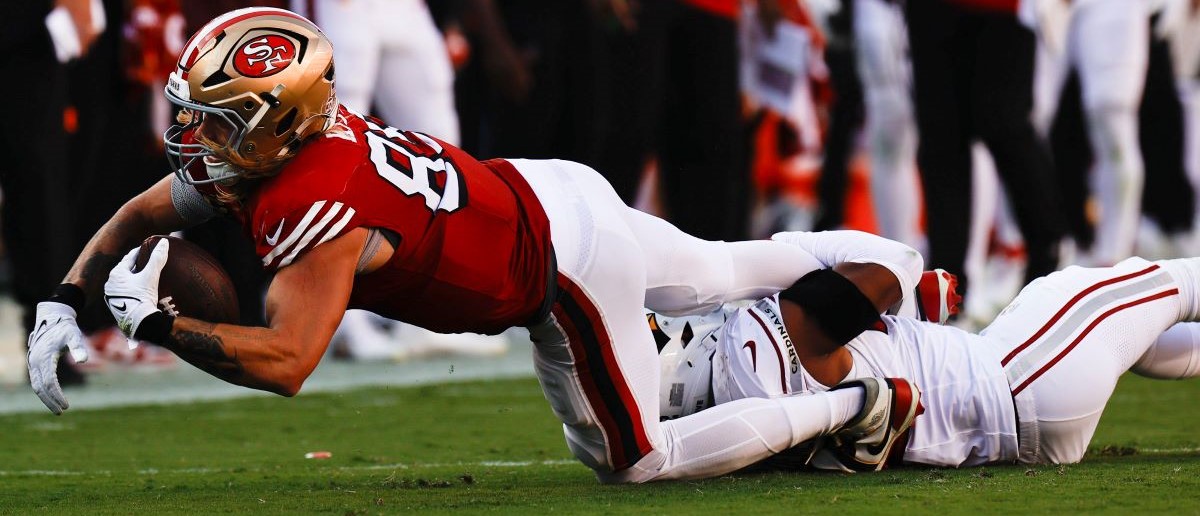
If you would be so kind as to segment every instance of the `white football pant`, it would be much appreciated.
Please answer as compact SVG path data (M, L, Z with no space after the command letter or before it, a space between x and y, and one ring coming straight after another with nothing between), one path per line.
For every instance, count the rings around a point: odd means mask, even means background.
M813 256L799 247L771 241L727 242L703 241L682 232L667 222L627 207L603 178L592 169L574 162L511 160L539 197L549 220L558 266L559 299L548 321L530 328L536 371L548 401L563 424L568 448L604 482L644 482L653 480L702 478L732 472L841 426L862 404L862 390L839 391L830 396L814 395L740 400L671 421L659 422L660 360L642 306L669 315L704 314L729 301L767 297L793 284L801 276L822 266Z
M1028 463L1075 463L1083 457L1103 410L1121 374L1131 369L1137 374L1158 378L1188 378L1200 375L1200 325L1191 321L1200 320L1200 259L1193 258L1152 262L1132 257L1111 268L1085 268L1074 266L1031 282L982 334L1001 348L1002 364L1013 394L1019 422L1020 461Z

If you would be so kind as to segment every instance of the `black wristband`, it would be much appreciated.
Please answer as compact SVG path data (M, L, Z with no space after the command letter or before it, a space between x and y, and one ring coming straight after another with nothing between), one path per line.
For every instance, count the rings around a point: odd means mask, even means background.
M780 299L791 301L800 305L825 333L840 345L848 342L864 331L878 327L882 322L879 312L869 299L848 279L831 269L820 269L807 274L786 290L780 292Z
M163 344L168 340L175 318L163 312L159 311L147 316L142 320L134 334L134 338L140 341L144 341L156 344Z
M55 288L48 300L49 301L61 303L71 307L78 313L81 312L86 300L86 297L83 290L76 285L69 283L62 283Z

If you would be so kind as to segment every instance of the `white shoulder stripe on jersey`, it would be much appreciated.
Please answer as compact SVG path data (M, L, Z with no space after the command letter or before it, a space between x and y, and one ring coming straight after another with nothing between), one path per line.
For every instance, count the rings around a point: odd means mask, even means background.
M329 240L338 235L343 228L348 224L355 214L355 210L352 208L347 208L346 214L326 232L326 234L318 241L316 245L319 245Z
M324 206L326 202L325 200L315 202L302 219L284 241L279 244L269 253L263 257L263 266L269 265L274 259L287 251L303 234L311 222Z
M341 202L335 202L320 220L306 232L301 240L292 248L291 252L280 261L279 267L289 265L308 245L318 233L328 225L330 221L342 211L343 205Z
M355 209L347 207L346 211L343 217L331 227L326 232L323 237L311 246L314 248L326 242L339 234L342 229L348 224L355 214ZM294 260L295 256L290 255L280 262L280 267L288 265ZM302 248L304 246L299 246L298 249Z

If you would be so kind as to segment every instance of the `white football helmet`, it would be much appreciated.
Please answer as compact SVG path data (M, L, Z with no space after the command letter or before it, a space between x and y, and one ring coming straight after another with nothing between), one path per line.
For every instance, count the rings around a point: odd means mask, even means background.
M716 350L720 331L728 314L721 309L705 315L699 316L669 317L648 311L647 318L659 347L661 370L660 399L660 419L665 420L686 416L712 406L712 358Z

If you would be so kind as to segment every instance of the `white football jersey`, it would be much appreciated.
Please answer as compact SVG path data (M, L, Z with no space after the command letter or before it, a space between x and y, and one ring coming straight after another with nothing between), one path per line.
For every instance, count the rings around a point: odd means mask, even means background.
M1014 408L1010 389L1000 363L1002 357L998 348L989 339L954 328L901 317L883 316L888 332L868 331L846 344L854 359L848 379L864 377L902 377L920 387L925 413L915 421L904 458L907 462L954 467L1016 460L1018 451ZM800 364L789 335L783 327L777 300L769 298L730 314L722 327L714 331L717 347L712 357L712 395L716 404L747 397L774 397L803 392L819 392L830 388L815 381Z

